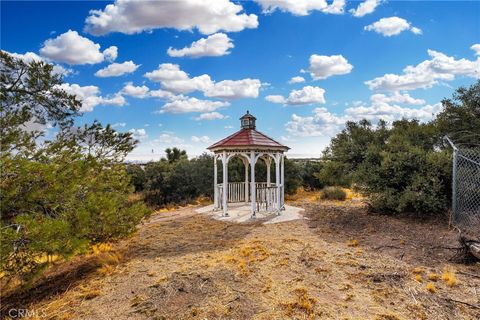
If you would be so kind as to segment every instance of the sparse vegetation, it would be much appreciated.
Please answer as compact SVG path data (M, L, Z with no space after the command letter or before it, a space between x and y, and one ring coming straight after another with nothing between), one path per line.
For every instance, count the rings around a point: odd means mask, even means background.
M326 187L321 190L320 197L321 199L332 200L338 200L342 201L345 200L347 195L345 191L340 187Z

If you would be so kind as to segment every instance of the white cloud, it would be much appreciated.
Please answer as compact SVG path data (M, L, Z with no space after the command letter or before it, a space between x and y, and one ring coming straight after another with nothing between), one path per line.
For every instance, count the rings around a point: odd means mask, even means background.
M110 61L108 62L113 62L118 56L118 48L115 46L111 46L103 51L103 53L105 60Z
M323 88L310 86L306 86L299 90L292 90L287 99L280 95L274 95L266 96L266 100L270 102L277 103L281 103L287 105L300 105L316 103L324 104L325 100L324 95L325 91Z
M183 139L175 135L173 132L165 131L156 139L153 141L155 142L164 144L169 145L177 144L181 144L185 141Z
M191 1L187 0L167 1L151 1L117 0L113 4L109 4L102 10L91 10L86 22L85 31L95 35L103 35L112 32L120 32L128 34L132 34L159 28L174 28L180 30L190 30L197 29L204 34L211 34L223 30L227 32L236 32L248 28L256 28L258 24L257 15L242 13L243 7L228 0Z
M310 64L308 71L309 71L311 76L314 80L325 79L331 76L336 75L341 75L350 73L353 68L353 66L341 55L323 56L314 54L311 55L309 60Z
M199 142L204 143L208 143L210 142L210 138L207 136L192 136L191 139L192 142L199 143Z
M472 49L475 53L475 55L480 55L480 44L475 44L471 46L470 49Z
M141 128L142 129L131 129L127 132L131 133L134 139L141 140L148 138L148 136L145 129Z
M364 30L370 31L374 31L378 33L388 37L397 35L406 30L410 30L414 34L418 35L422 34L422 30L416 27L414 27L406 20L402 18L396 17L389 17L387 18L382 18L374 23L364 27Z
M86 38L79 35L77 31L68 30L68 31L60 35L53 39L49 39L45 41L40 51L41 56L57 62L63 62L71 65L94 64L102 62L105 58L104 53L107 54L107 58L112 58L112 52L116 50L111 47L107 48L104 52L100 52L100 45Z
M175 64L165 63L159 65L158 69L151 72L147 72L144 76L152 81L159 82L164 90L170 91L174 93L187 93L197 91L201 91L207 97L214 97L227 99L254 98L258 97L259 90L261 86L261 82L257 79L225 80L217 82L212 81L209 75L205 74L190 78L187 73L180 69L179 65Z
M441 81L450 81L454 80L456 76L466 76L474 78L480 78L480 57L473 61L462 58L458 60L454 58L433 50L428 50L428 55L432 58L422 62L415 66L408 66L403 69L403 74L387 74L365 82L371 90L386 90L390 91L411 90L422 88L429 88Z
M125 74L134 72L141 65L136 65L133 61L129 60L131 61L126 61L122 63L113 63L102 69L98 70L95 74L95 76L100 77L113 77L120 76Z
M48 60L40 56L33 52L27 52L23 54L16 53L12 53L7 51L2 50L2 51L7 53L14 57L15 58L22 60L26 63L29 63L33 61L40 62L42 61L46 63L50 63ZM53 73L58 74L65 76L67 76L75 72L71 69L69 69L57 64L53 64Z
M234 46L230 38L226 34L222 33L217 33L206 37L194 42L188 47L181 49L168 48L167 53L169 56L176 57L183 57L187 56L196 58L208 56L221 56L230 54L229 49L233 48Z
M366 15L374 12L376 8L382 1L383 0L367 0L361 3L360 3L356 9L352 9L348 11L354 16L357 17L362 17Z
M82 86L75 84L64 83L58 86L58 87L63 90L70 94L74 94L82 103L81 112L88 112L93 110L95 106L100 105L111 105L122 106L126 104L125 98L119 94L109 97L104 97L100 96L100 89L96 86Z
M144 98L148 96L149 92L149 88L145 85L141 86L135 86L131 83L133 82L128 82L121 91L122 94L138 98Z
M300 76L294 76L296 77L292 77L289 81L290 84L299 83L305 82L305 78Z
M283 104L287 101L286 100L282 95L267 95L265 98L265 100L273 103Z
M219 120L228 118L228 116L226 116L218 112L214 111L214 112L203 113L199 116L194 119L198 121L205 120Z
M375 94L370 97L370 99L374 104L381 103L398 103L414 105L421 105L425 104L425 100L421 99L416 99L412 97L407 93L402 94L398 92L394 92L392 95L388 96L384 94Z
M303 117L295 114L292 115L290 120L285 125L287 131L294 136L310 137L323 136L329 137L334 135L342 129L347 121L358 121L364 119L370 120L374 125L381 119L390 122L404 118L409 119L417 119L423 122L431 120L435 115L441 111L442 107L441 103L430 105L424 105L418 108L402 107L394 104L392 105L385 101L401 100L401 103L419 104L418 100L414 99L407 95L394 95L390 97L378 97L371 96L371 105L361 104L357 103L345 110L343 114L339 115L332 113L325 108L314 108L312 116Z
M326 0L284 0L280 1L264 0L255 0L262 8L263 13L267 14L272 13L277 10L285 12L289 12L295 15L300 16L304 16L308 15L313 11L320 11L325 13L336 14L344 14L345 0L334 0L331 5L328 5Z
M126 125L126 123L122 122L120 123L115 123L111 125L112 128L123 127L127 126Z
M228 102L215 101L207 100L202 100L192 97L181 97L177 99L169 102L168 102L161 107L160 113L185 113L196 112L203 113L210 112L214 111L219 108L229 106Z
M259 91L261 84L260 80L256 79L248 79L236 80L225 80L214 83L212 86L208 87L204 91L204 95L208 97L213 97L227 99L254 98L258 97Z

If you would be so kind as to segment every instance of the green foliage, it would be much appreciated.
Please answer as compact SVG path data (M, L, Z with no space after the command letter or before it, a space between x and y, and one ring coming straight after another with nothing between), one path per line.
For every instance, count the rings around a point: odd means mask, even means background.
M134 230L135 226L148 211L144 204L131 202L128 198L133 189L130 185L130 178L122 162L126 154L134 148L136 142L129 133L118 133L109 126L104 127L98 122L80 127L73 127L74 116L77 116L81 103L60 89L61 78L53 73L51 65L40 62L25 63L2 52L0 56L1 80L2 84L1 97L2 140L0 159L1 206L0 211L1 231L0 236L1 270L10 275L18 275L27 280L48 266L49 261L46 256L68 257L73 254L84 251L91 243L109 240L126 235ZM42 125L50 124L56 131L55 140L44 140Z
M444 135L448 135L458 146L467 147L480 147L480 80L468 88L461 87L456 91L451 99L444 99L442 102L443 109L441 113L437 115L435 122L440 131Z
M443 99L443 111L430 123L420 123L416 120L402 120L393 122L389 129L383 121L375 127L365 120L355 123L347 123L346 128L334 138L325 153L325 162L316 176L325 183L346 186L351 185L368 197L373 210L383 212L411 212L421 215L443 213L448 207L450 202L452 157L450 147L446 148L442 139L446 134L459 144L470 147L479 145L480 137L480 81L468 88L459 88L452 99Z
M346 192L340 187L334 187L330 186L322 189L320 194L320 198L322 199L333 200L340 200L342 201L346 199Z

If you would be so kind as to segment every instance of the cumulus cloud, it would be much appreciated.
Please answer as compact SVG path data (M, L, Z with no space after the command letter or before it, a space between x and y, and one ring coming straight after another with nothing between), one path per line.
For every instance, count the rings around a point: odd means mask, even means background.
M365 118L375 124L381 119L390 122L404 118L409 119L417 119L424 122L432 119L442 108L441 103L430 105L425 105L419 108L404 107L397 105L392 105L384 102L380 102L372 100L371 105L357 105L347 108L343 114L339 115L332 113L325 108L315 108L312 115L304 117L294 114L285 126L288 133L294 136L308 137L325 136L333 136L343 128L346 121L358 121Z
M180 69L179 65L175 64L166 63L159 65L158 69L151 72L147 72L144 76L152 81L159 82L163 89L174 93L187 93L197 91L201 91L207 97L213 97L227 99L252 98L258 97L259 90L261 86L260 80L256 79L226 80L215 82L206 74L190 78L187 73Z
M103 51L103 53L105 60L110 61L108 62L113 62L118 56L118 48L115 46L111 46Z
M390 91L411 90L422 88L429 88L441 81L450 81L454 80L456 76L465 76L480 79L480 56L475 60L468 60L464 58L458 60L454 58L433 50L428 50L428 54L431 59L422 62L415 66L408 66L403 69L403 74L387 74L365 82L371 90L386 90Z
M280 95L271 95L266 97L267 101L275 103L281 103L287 105L300 105L316 103L323 104L325 103L324 95L325 91L323 88L310 86L306 86L299 90L292 90L287 99Z
M475 44L471 46L470 49L472 49L475 53L475 55L480 55L480 44Z
M153 141L155 143L159 143L169 145L177 144L181 144L185 141L183 139L177 136L172 132L168 131L164 131L164 132L160 134L158 138Z
M126 123L122 122L120 123L115 123L111 125L112 128L123 127L127 126L126 125Z
M86 19L85 31L94 35L103 35L112 32L119 32L127 34L132 34L159 28L174 28L180 30L190 30L197 29L204 34L211 34L219 31L234 32L241 31L246 28L256 28L259 20L255 14L242 13L243 7L228 0L218 0L196 1L185 0L171 1L151 1L117 0L113 4L109 4L102 10L91 10L89 15Z
M207 136L191 136L191 141L197 143L208 143L210 142L210 138Z
M165 103L161 108L159 112L162 113L188 113L192 112L205 113L214 111L219 108L231 105L227 102L207 100L202 100L192 97L185 97L181 96L172 101Z
M348 11L354 16L357 17L362 17L366 15L374 12L376 8L382 1L383 0L367 0L361 3L360 3L356 9L352 9Z
M16 53L12 53L7 51L2 50L2 51L7 53L15 58L22 60L26 63L29 63L33 61L39 62L42 61L47 63L51 63L48 60L40 56L33 52L27 52L23 54ZM72 69L66 68L62 66L57 64L53 64L53 73L58 74L65 76L67 76L73 73L74 72Z
M308 15L313 11L320 11L324 13L335 14L344 14L345 0L334 0L329 6L326 0L284 0L280 1L262 0L255 0L262 8L263 13L267 14L272 13L277 10L291 13L298 16L304 16Z
M292 77L289 81L290 84L299 83L305 82L305 78L300 76L294 76L296 77Z
M86 38L79 35L77 31L68 30L68 31L60 35L53 39L47 39L40 50L40 55L53 61L66 63L71 65L94 64L104 61L106 52L108 60L112 58L112 54L117 51L112 47L107 48L103 53L100 50L100 45Z
M131 133L133 138L138 140L142 140L148 138L148 136L145 129L141 128L139 129L129 129L131 130L127 131Z
M311 77L315 80L324 79L334 75L341 75L350 73L353 68L353 66L341 55L324 56L320 55L314 54L310 56L309 61L310 65L307 71L310 72Z
M413 33L417 35L422 35L422 30L416 27L413 27L410 22L402 18L393 16L393 17L383 18L369 25L364 27L364 30L369 31L373 31L387 37L393 36L397 35L406 30L410 30Z
M144 85L142 86L135 86L131 83L133 82L129 82L122 88L121 93L125 95L134 97L139 98L144 98L148 96L149 92L150 91L148 87Z
M230 54L229 48L230 49L234 47L231 39L227 35L223 33L217 33L206 37L194 42L188 47L181 49L168 48L167 53L169 56L176 57L191 57L196 58L208 56L221 56Z
M247 78L248 79L236 80L225 80L214 83L212 86L207 87L204 91L204 95L208 97L213 97L227 99L252 98L258 97L259 91L261 84L260 80Z
M58 86L58 88L62 89L68 93L76 96L82 103L81 112L89 112L93 110L95 106L100 105L109 105L122 106L126 104L126 100L123 96L119 94L109 97L104 97L100 96L100 89L96 86L91 85L89 86L82 86L75 84L64 83Z
M201 115L197 117L194 119L198 121L207 120L219 120L228 118L228 116L226 116L218 112L214 111L215 112L210 112L199 114Z
M137 70L137 68L141 65L136 65L133 61L129 60L131 61L126 61L122 63L113 63L104 68L103 68L99 70L95 73L95 76L100 77L115 77L130 73L132 73Z
M420 105L425 104L425 100L421 99L417 99L412 97L407 93L403 93L395 92L394 93L390 95L380 94L375 94L370 97L370 99L374 104L385 103L398 103L414 105Z

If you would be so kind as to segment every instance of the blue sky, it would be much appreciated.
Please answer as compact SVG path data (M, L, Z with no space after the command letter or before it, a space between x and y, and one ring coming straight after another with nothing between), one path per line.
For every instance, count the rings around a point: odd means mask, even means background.
M457 86L472 84L480 75L480 2L414 1L385 1L371 0L354 2L313 0L275 2L263 0L244 2L232 2L228 0L200 1L138 1L125 0L114 2L88 1L81 2L1 1L1 49L25 59L41 59L57 65L58 72L64 73L65 90L74 93L84 101L83 116L77 120L79 124L97 120L114 125L121 131L132 131L141 143L128 158L139 160L158 159L167 146L184 147L190 155L199 155L210 144L238 130L240 117L247 109L257 117L257 129L291 147L290 156L318 156L334 134L341 130L345 121L366 118L375 123L380 118L390 121L404 117L427 121L441 109L439 103L443 97L449 97Z

